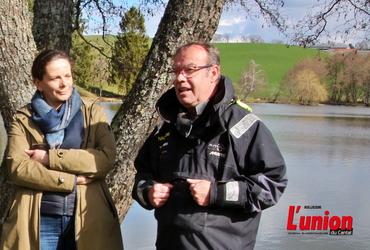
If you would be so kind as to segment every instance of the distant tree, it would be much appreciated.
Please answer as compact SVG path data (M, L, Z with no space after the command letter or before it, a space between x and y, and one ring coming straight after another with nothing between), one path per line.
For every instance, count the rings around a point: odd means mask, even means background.
M144 18L140 11L136 7L131 7L124 15L120 23L120 28L122 32L118 36L112 53L111 64L111 82L119 85L120 89L122 89L124 94L126 94L130 91L149 49L149 39L145 33L145 29Z
M306 58L296 63L292 69L288 71L284 77L282 84L281 89L284 92L288 95L288 98L292 98L294 94L292 92L295 87L296 83L296 78L299 73L304 70L309 70L315 73L315 74L319 79L321 83L325 82L327 71L325 61L319 57L314 57L316 58Z
M273 44L284 44L284 42L282 40L278 39L274 39L270 42Z
M345 66L344 62L344 58L341 54L335 54L327 58L326 64L326 68L328 72L327 74L327 78L329 102L333 103L334 104L338 104L342 102L342 97L344 94L344 84L342 74L343 76L343 70Z
M92 73L93 73L92 69L93 57L91 50L91 46L85 43L77 33L78 32L74 32L72 36L72 42L71 57L74 61L73 70L74 83L80 87L87 88L92 82L93 78Z
M298 71L294 78L295 83L292 87L291 91L293 99L304 105L310 105L318 103L327 100L327 91L324 85L320 81L320 77L313 71L309 69L304 69L299 71Z
M345 99L346 103L349 103L356 104L360 94L362 82L363 78L362 80L363 75L361 73L362 68L361 66L364 62L363 63L362 57L358 56L357 53L348 53L344 55L344 69L341 80L345 83Z
M223 34L224 39L226 43L229 43L231 38L231 35L228 33L224 33L226 34Z
M216 35L215 33L212 39L212 42L221 42L222 40L222 34L220 34L216 33Z
M262 43L264 42L263 38L259 35L250 35L249 38L250 42L253 43Z
M370 41L368 40L364 40L362 41L357 44L356 43L356 48L360 50L370 50Z
M331 56L327 59L327 66L328 72L327 79L329 95L329 101L336 104L343 103L352 104L356 104L360 101L367 102L369 93L368 82L370 69L369 56L359 54L359 53L352 52L350 53L338 53Z
M240 79L237 87L238 97L241 99L245 99L253 92L258 88L259 89L260 89L266 86L266 77L265 73L261 67L260 65L256 64L254 60L251 60L247 66Z
M327 74L326 65L324 60L319 57L315 58L307 58L300 61L290 70L289 70L285 76L282 84L282 88L287 95L290 101L297 101L302 104L308 105L322 101L327 99L327 91L324 86Z
M364 78L362 86L364 95L363 97L363 101L366 106L369 106L370 104L370 55L368 54L365 59L365 63L363 65Z
M93 79L91 83L91 87L93 87L99 89L99 96L103 96L102 95L103 86L107 84L108 83L109 75L109 64L107 59L101 56L96 56L93 61L92 66L92 70L91 75Z

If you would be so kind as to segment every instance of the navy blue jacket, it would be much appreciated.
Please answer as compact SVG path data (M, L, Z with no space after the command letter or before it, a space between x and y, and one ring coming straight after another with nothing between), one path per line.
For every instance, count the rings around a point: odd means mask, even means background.
M168 91L157 101L157 109L163 120L162 124L153 131L140 150L135 162L137 172L132 197L147 209L153 209L148 200L147 192L154 182L164 183L169 182L174 185L169 198L163 206L155 210L155 216L158 222L157 249L253 249L259 223L261 210L276 204L287 185L286 168L283 158L271 134L264 124L242 104L235 99L231 82L227 78L222 77L216 94L206 107L202 113L191 125L191 133L185 137L178 129L178 113L183 110L176 97L174 89ZM192 197L186 182L187 178L211 180L210 206L202 207L196 204Z

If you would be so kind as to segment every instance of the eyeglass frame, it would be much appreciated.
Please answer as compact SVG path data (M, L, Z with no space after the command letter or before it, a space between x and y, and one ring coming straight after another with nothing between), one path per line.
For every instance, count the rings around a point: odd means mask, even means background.
M209 68L213 66L215 64L205 64L207 65L196 66L198 65L192 66L188 66L181 68L181 70L172 69L168 72L177 75L181 74L187 78L193 77L192 76L193 74L198 71L202 69ZM192 71L190 73L186 73L186 71L190 71L188 70Z

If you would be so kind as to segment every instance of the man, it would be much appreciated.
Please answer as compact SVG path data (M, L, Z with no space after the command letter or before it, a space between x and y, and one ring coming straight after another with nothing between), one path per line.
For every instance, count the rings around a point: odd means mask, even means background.
M219 56L217 50L209 45L200 43L191 43L177 49L174 58L174 87L165 93L158 101L156 107L163 121L148 138L139 152L135 162L137 173L133 190L133 196L144 208L151 209L155 208L155 216L158 222L156 247L162 249L253 249L262 210L276 204L287 184L285 164L280 152L269 131L256 115L250 113L249 107L235 99L231 81L220 74Z

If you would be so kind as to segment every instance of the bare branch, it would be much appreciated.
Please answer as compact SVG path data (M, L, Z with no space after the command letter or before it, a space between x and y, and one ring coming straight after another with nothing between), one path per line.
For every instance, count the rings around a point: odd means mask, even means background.
M349 36L348 35L360 30L364 31L369 28L368 22L370 14L369 8L370 4L370 0L333 0L329 1L324 1L324 5L317 6L320 10L316 13L307 15L294 27L295 33L293 40L297 44L304 46L315 43L324 33L329 34L328 29L329 22L335 23L334 32L335 32L343 37ZM333 20L334 16L337 19Z
M354 3L353 2L352 0L348 0L348 1L354 8L359 10L367 15L369 15L370 17L370 13L369 11L362 8ZM365 0L365 6L368 5L367 7L370 7L370 1L368 1L366 2Z
M106 17L104 11L101 6L99 2L99 0L94 0L96 6L101 16L103 22L102 33L102 38L105 43L112 49L114 47L106 40L106 36L107 24ZM114 7L113 3L112 3L108 1L108 3L112 4L113 8Z
M279 12L278 8L274 9L271 8L275 5L271 5L271 2L267 2L263 0L254 0L254 1L259 7L262 14L270 20L271 24L278 28L283 33L286 29L285 21L282 18ZM284 2L280 0L276 0L278 1L274 1L276 7L282 7L284 4Z
M82 40L93 48L95 49L102 55L108 59L111 59L111 56L110 56L103 51L105 50L95 45L86 39L84 35L78 30L76 30L77 33Z

